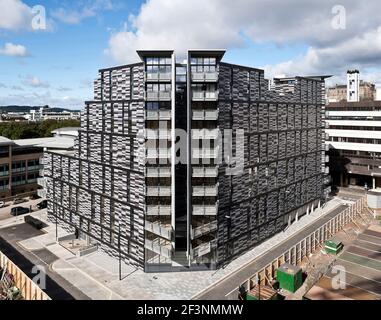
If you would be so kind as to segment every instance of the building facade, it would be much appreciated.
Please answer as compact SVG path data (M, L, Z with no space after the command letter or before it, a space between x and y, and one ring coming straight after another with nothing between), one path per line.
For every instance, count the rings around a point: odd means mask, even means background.
M334 184L339 186L356 185L371 188L381 187L381 101L372 101L364 102L350 103L345 102L339 103L332 103L327 106L326 124L330 127L326 130L329 137L327 144L330 148L330 171L334 180Z
M42 167L40 163L40 159L43 154L43 149L38 147L20 145L13 141L0 136L0 199L7 199L20 194L31 193L36 192L39 187L37 181Z
M95 84L94 101L88 101L81 117L81 126L73 155L45 152L44 161L49 218L71 232L77 231L90 242L96 242L100 249L146 271L196 270L206 268L217 268L288 226L302 215L310 212L327 198L324 120L325 108L325 77L300 77L275 82L275 90L271 90L262 70L222 62L223 50L188 51L187 63L177 63L174 51L138 51L141 63L101 70Z
M376 87L374 83L367 82L360 80L360 74L358 70L352 71L347 71L347 85L337 85L328 89L327 91L328 103L345 102L374 101L376 98Z

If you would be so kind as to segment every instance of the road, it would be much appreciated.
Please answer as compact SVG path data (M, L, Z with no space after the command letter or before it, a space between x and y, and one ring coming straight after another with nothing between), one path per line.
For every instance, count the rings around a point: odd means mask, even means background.
M12 261L27 275L32 279L38 274L32 269L36 266L43 266L46 273L46 287L44 290L52 300L89 300L89 298L74 286L50 268L51 264L59 258L46 249L34 250L30 252L25 250L19 244L20 241L43 234L43 231L38 230L27 224L24 223L0 229L0 250Z
M226 300L226 295L235 290L241 284L254 275L256 271L260 270L272 262L272 261L280 256L290 248L298 243L306 237L346 208L346 205L341 205L323 216L322 218L308 226L295 235L283 242L249 264L233 273L229 276L215 285L205 292L200 294L195 298L198 300ZM237 292L237 298L238 296L238 290Z
M5 207L1 208L0 209L0 221L11 218L10 212L13 207L17 207L19 206L27 208L31 208L29 207L32 206L32 210L34 211L38 210L37 209L36 205L42 201L44 199L29 200L30 199L26 197L22 199L28 200L25 202L20 204L15 205L11 204L14 202L6 202Z

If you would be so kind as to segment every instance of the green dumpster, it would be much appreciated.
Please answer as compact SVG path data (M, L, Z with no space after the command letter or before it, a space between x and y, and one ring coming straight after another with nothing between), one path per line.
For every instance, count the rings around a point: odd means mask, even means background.
M277 269L277 279L279 283L280 288L288 291L293 293L297 291L302 285L303 280L302 277L302 269L299 267L291 265L291 264L286 263Z

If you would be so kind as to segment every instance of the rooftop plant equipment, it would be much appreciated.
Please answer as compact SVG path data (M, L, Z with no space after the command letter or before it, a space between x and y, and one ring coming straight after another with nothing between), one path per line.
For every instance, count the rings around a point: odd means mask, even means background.
M299 267L291 265L291 264L286 263L277 269L277 279L279 282L280 288L288 291L293 293L297 291L302 285L303 281L302 276L302 269Z
M332 240L327 240L325 243L325 251L328 253L336 255L343 249L343 243L336 239L330 239Z

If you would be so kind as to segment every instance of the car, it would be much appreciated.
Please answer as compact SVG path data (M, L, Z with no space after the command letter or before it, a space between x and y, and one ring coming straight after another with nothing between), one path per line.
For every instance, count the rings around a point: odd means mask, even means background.
M22 198L16 198L15 200L14 198L13 204L15 205L20 204L26 202L26 200Z
M13 216L17 216L22 215L29 213L30 213L30 209L29 208L21 207L15 207L11 209L11 213L9 213Z
M6 207L5 206L5 202L4 201L0 201L0 208Z
M37 208L41 210L47 208L47 200L45 200L41 201L41 202L37 204Z

